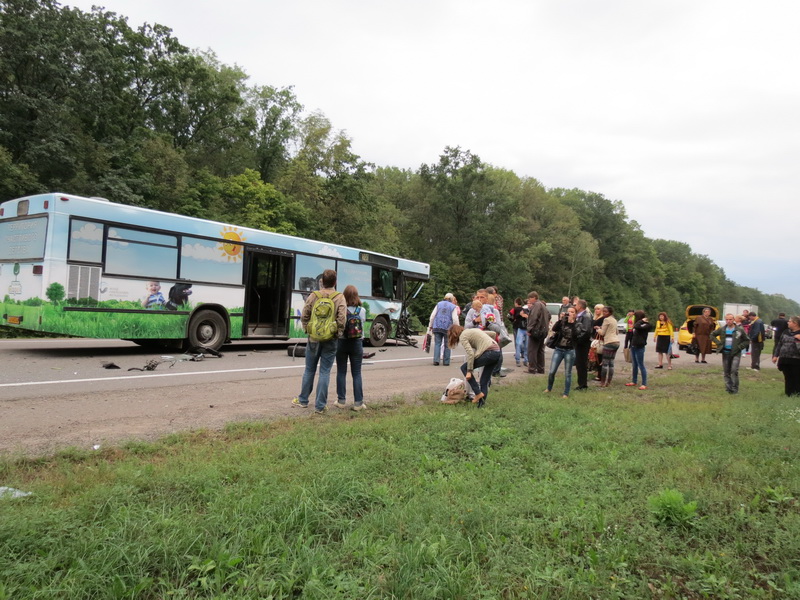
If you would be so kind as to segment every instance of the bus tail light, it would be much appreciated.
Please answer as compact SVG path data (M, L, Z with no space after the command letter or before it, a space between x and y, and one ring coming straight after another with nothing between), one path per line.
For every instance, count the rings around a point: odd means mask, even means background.
M43 265L34 265L33 268L33 274L36 275L42 275L43 273Z
M44 203L44 208L46 211L49 207L49 200L45 200Z

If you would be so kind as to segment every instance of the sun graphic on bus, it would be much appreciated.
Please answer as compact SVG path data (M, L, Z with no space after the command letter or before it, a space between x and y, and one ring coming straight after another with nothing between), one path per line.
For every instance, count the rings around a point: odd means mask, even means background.
M224 239L228 240L232 243L220 243L219 248L222 252L222 257L234 262L242 259L243 246L238 243L246 240L242 232L234 227L225 226L224 229L220 234Z

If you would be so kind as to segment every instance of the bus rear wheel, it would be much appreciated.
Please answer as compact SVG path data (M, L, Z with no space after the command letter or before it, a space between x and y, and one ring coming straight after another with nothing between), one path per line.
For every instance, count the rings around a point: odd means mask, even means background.
M376 317L371 326L369 336L370 345L373 347L379 347L384 344L389 334L389 325L385 317Z
M190 350L194 348L209 348L215 351L219 350L227 339L227 328L225 320L220 314L212 310L200 310L192 318L190 322L188 334L188 345Z

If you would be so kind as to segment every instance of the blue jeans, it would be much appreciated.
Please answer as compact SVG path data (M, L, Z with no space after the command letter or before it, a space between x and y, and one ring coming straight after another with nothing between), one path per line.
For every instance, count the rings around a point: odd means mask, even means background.
M451 350L447 343L447 330L434 329L433 332L434 339L433 360L433 364L439 364L441 349L444 345L443 363L445 366L449 365L450 361Z
M301 391L298 399L301 405L308 405L310 396L313 390L314 380L318 362L320 370L317 388L315 410L324 410L327 404L327 396L331 369L337 352L337 339L324 342L317 342L309 340L306 349L306 363L302 380Z
M473 367L476 371L480 367L484 367L481 373L480 385L476 381L474 375L467 380L471 388L475 394L483 392L485 401L488 397L488 388L491 382L492 373L501 356L501 350L488 350L473 360ZM465 377L467 373L467 362L461 365L461 370Z
M563 359L565 367L565 386L563 395L568 396L571 388L572 371L576 355L575 350L571 348L557 348L553 350L548 378L548 391L552 390L556 374Z
M361 370L363 358L363 342L362 338L350 339L343 338L338 340L338 344L336 356L337 372L336 380L337 398L339 403L345 403L346 397L347 365L349 359L351 367L351 371L353 382L354 405L359 406L363 403L363 392Z
M525 328L521 328L516 331L515 338L515 361L518 363L520 359L527 363L528 360L527 356L528 340L527 331Z
M632 363L632 382L636 385L638 378L638 371L641 370L642 380L642 385L647 386L647 372L644 363L644 359L645 347L635 347L631 346L630 351Z

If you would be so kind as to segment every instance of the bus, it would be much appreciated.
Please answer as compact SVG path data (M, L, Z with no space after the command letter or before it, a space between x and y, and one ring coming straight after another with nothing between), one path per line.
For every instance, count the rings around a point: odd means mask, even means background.
M357 287L368 319L365 334L372 346L381 346L389 338L407 337L407 305L431 276L428 264L344 246L132 206L61 193L26 196L0 204L0 288L3 292L0 325L40 332L92 338L131 340L141 345L182 342L187 348L218 348L233 339L282 340L305 337L299 318L307 296L320 287L322 271L333 268L338 274L337 290L351 284Z

